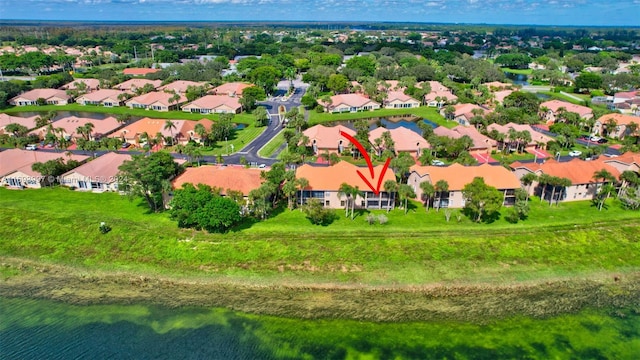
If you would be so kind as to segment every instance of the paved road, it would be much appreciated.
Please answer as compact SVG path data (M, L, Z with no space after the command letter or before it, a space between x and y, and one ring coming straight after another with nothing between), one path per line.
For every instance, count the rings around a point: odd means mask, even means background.
M549 86L536 86L528 85L522 87L522 91L533 92L550 91L551 87Z

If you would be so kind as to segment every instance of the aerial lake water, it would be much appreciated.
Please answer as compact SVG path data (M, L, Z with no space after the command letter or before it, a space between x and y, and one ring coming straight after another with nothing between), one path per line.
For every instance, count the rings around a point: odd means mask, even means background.
M0 297L0 358L5 359L300 359L333 359L356 358L379 359L465 359L470 358L493 359L637 359L640 352L640 309L592 310L545 319L513 318L478 324L455 322L378 323L347 320L303 320L245 314L217 308L171 308L141 304L119 305L71 305L55 301Z

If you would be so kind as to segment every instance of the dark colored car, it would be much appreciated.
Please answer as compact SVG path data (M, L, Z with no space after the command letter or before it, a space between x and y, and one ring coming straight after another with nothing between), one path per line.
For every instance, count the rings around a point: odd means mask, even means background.
M130 147L131 145L130 143L126 142L124 142L121 146L121 148L125 149Z

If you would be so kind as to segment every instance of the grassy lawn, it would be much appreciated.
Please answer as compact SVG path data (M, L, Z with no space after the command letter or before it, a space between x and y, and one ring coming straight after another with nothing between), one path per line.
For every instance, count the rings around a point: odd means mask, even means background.
M220 141L210 150L206 150L201 153L204 155L211 155L215 156L220 155L225 155L239 151L248 144L265 131L267 127L255 127L252 123L243 129L239 130L235 130L234 135L226 141ZM233 151L231 151L232 147L233 144Z
M532 69L512 69L504 67L500 69L504 72L507 72L515 74L524 75L531 75L533 71Z
M127 114L134 116L167 119L176 119L199 120L204 118L214 120L218 118L218 114L208 115L198 114L179 111L174 111L162 112L150 110L138 109L131 109L127 107L106 107L86 105L81 105L76 103L61 106L53 105L12 107L1 111L6 113L27 112L69 111L80 112L90 112L112 114L114 115ZM234 123L253 124L255 121L253 115L244 113L234 115Z
M373 111L353 113L338 113L334 114L330 113L318 113L314 111L309 111L309 124L313 125L321 123L337 121L346 121L350 120L375 118L389 116L397 115L412 114L429 120L439 125L451 128L455 127L457 123L452 121L448 121L440 114L436 108L430 107L422 106L418 108L408 109L381 109Z
M390 220L384 225L369 225L365 221L366 212L358 212L354 221L344 217L344 210L336 210L338 219L328 227L312 226L301 211L278 210L271 218L259 223L247 222L228 234L221 235L180 229L164 214L148 214L143 202L129 200L116 194L90 194L56 188L50 189L15 191L0 189L0 223L0 255L20 257L109 269L151 269L159 272L197 274L258 282L315 282L381 284L420 284L443 282L506 282L575 275L606 271L622 271L640 268L640 243L637 236L640 222L637 212L624 211L614 200L609 200L607 209L599 212L587 202L568 203L553 207L534 199L529 219L514 225L500 219L492 224L474 224L454 210L449 223L445 218L445 210L427 212L415 202L405 216L403 210L374 211L374 214L386 214ZM102 220L114 229L107 234L101 234L97 228Z
M584 105L584 100L582 101L578 101L572 98L562 94L553 92L551 91L540 91L539 93L547 95L551 97L550 101L551 100L555 99L564 101L579 105ZM583 98L583 96L579 96L579 94L571 94L578 97ZM587 94L587 99L591 98Z
M266 144L258 151L258 155L262 157L269 158L284 144L285 144L285 140L283 131L281 131Z

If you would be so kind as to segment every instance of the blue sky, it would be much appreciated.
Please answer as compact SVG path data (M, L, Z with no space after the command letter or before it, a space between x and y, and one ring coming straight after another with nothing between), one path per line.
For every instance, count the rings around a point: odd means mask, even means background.
M640 0L0 0L0 19L53 20L108 20L183 21L187 20L232 21L270 20L275 21L384 21L462 23L564 25L599 25L640 26Z

